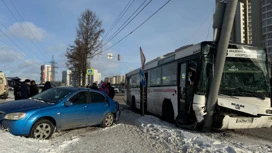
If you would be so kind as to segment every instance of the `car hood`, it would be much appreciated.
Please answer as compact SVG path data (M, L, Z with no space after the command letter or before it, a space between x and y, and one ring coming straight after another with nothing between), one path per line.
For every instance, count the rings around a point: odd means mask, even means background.
M42 102L29 99L24 100L11 101L4 103L0 104L0 111L2 111L6 113L13 112L26 111L35 109L45 107L51 106L53 104L44 103Z

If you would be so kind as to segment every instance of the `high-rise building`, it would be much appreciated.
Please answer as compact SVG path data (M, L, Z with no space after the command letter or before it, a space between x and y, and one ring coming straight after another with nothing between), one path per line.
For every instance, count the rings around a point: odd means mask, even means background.
M64 70L66 71L62 71L62 83L66 86L71 86L72 85L71 74L71 70Z
M243 43L248 44L248 27L247 29L248 22L246 22L248 17L246 13L247 13L247 8L245 4L239 1L237 7L234 21L232 30L231 39L230 41L238 43Z
M263 46L262 40L261 23L261 10L260 3L262 3L258 0L239 0L237 7L231 35L230 41L235 43L250 44L257 46ZM215 1L218 2L218 0Z
M94 82L99 83L100 83L101 79L101 73L98 72L98 70L94 69L94 72L92 76L91 75L91 79L92 83L96 83Z
M125 75L117 75L119 76L105 77L104 81L109 82L112 84L120 84L125 83Z
M261 1L262 15L262 33L264 42L264 46L267 50L267 51L268 54L271 60L272 56L272 1L270 0L263 0Z
M47 81L52 81L52 72L51 65L42 65L41 68L41 76L40 80L41 78L41 83L43 83L43 84Z
M250 12L249 22L253 23L249 26L253 26L252 27L250 30L250 34L252 34L251 39L252 37L252 45L256 46L263 47L264 43L263 44L262 29L262 16L261 5L261 1L259 0L250 0L250 4L251 8L249 14Z

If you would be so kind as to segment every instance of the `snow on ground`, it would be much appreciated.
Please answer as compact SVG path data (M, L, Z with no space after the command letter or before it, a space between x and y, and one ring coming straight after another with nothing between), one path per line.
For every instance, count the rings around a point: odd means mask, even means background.
M119 122L111 127L105 129L98 127L89 127L65 131L54 134L50 140L37 140L29 138L14 136L4 131L0 131L0 135L1 153L11 153L15 152L26 153L38 152L63 153L61 152L78 153L88 152L97 153L115 153L117 152L124 153L142 152L140 153L173 152L229 152L233 153L238 152L272 152L272 146L271 142L238 134L231 131L212 133L204 133L193 131L187 131L176 127L172 124L167 123L153 116L148 115L144 116L139 115L126 109L123 109Z

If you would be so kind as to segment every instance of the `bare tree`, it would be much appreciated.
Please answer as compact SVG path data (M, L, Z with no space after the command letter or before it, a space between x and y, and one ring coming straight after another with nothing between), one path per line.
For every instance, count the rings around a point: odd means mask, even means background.
M79 83L83 82L82 83L82 85L86 85L86 76L88 65L91 60L93 57L101 52L101 41L103 40L99 40L101 34L105 31L101 28L102 24L102 23L98 18L95 13L94 13L90 10L88 9L82 13L80 18L78 20L77 37L75 41L75 46L69 46L67 50L66 56L68 60L67 65L70 69L74 70L74 79L78 79Z
M88 9L82 13L80 18L78 19L79 23L79 27L77 29L77 39L79 39L83 46L83 51L84 57L82 57L82 60L87 61L83 63L82 68L86 70L84 71L82 71L82 77L86 79L86 75L88 66L88 59L91 61L92 58L100 52L101 44L101 40L99 40L99 38L104 31L101 27L102 25L102 23L98 18L95 13L94 13ZM82 83L85 85L85 79L83 79Z
M82 49L82 45L81 45L79 40L75 40L75 46L70 45L67 49L66 55L67 59L67 63L66 64L68 68L72 71L72 75L71 76L76 85L76 86L80 86L80 84L82 81L81 75L83 70L82 66L82 62L81 58L83 50Z

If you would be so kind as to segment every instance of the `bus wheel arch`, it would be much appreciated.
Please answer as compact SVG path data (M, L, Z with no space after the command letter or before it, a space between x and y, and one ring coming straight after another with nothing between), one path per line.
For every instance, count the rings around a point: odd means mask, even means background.
M162 119L168 122L173 123L174 123L174 111L172 103L170 99L164 99L162 107Z

